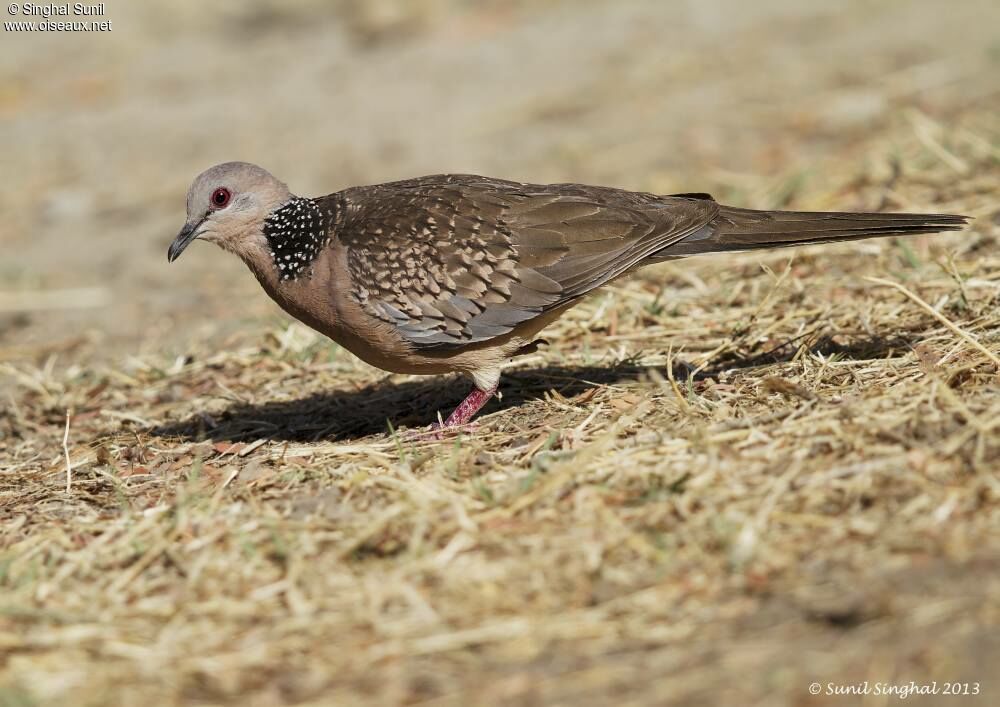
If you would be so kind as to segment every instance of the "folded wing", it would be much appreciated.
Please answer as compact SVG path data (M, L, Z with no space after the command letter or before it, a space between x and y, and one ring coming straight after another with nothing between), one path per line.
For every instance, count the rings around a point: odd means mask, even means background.
M335 195L344 200L346 216L336 235L347 248L355 300L371 314L391 324L417 349L446 351L505 335L525 322L571 302L633 268L652 255L702 229L718 214L719 205L701 195L669 197L573 184L532 185L465 175L445 175L352 189Z

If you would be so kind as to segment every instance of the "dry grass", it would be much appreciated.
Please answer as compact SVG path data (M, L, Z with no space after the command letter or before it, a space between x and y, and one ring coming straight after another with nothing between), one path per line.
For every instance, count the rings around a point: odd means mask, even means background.
M593 298L546 333L553 346L517 363L474 432L435 443L387 432L386 419L413 429L462 397L465 382L382 376L298 325L244 332L234 340L209 339L180 358L149 354L112 367L83 363L74 348L0 351L0 369L16 386L0 416L0 661L4 676L0 704L343 703L846 704L845 698L808 697L808 683L979 681L995 703L999 688L991 669L1000 659L1000 389L995 362L1000 349L1000 257L996 248L997 136L970 123L958 130L898 127L884 145L868 144L868 168L857 174L858 154L832 165L823 182L790 197L795 206L922 208L977 216L970 233L690 262L656 268ZM732 184L742 203L766 206L787 198L786 180Z

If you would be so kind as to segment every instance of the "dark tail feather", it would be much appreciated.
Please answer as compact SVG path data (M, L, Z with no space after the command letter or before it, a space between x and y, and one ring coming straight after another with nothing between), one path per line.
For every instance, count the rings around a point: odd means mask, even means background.
M681 240L656 253L654 258L683 256L707 253L805 245L879 237L922 234L962 230L969 218L961 215L934 214L762 211L720 206L719 213L709 224Z

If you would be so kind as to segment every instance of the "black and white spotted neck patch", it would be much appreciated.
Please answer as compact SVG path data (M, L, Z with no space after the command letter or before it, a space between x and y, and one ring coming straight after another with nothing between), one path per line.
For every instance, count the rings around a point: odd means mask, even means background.
M263 232L281 281L297 279L310 271L310 266L330 240L329 232L333 215L321 209L314 199L294 197L269 215L264 223Z

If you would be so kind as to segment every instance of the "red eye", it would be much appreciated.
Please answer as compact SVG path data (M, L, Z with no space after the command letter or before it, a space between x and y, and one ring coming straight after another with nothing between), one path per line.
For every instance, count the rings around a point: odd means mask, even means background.
M231 192L225 188L218 188L212 193L211 200L212 205L216 208L223 208L228 204L231 198Z

